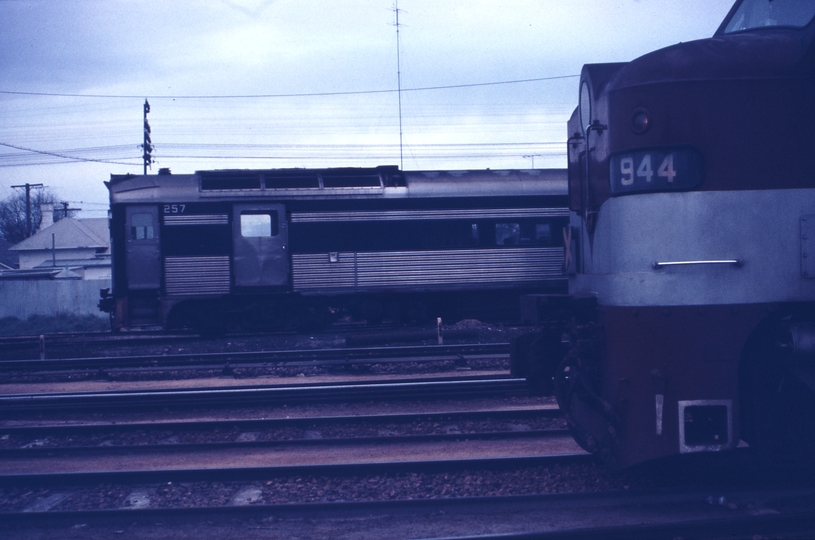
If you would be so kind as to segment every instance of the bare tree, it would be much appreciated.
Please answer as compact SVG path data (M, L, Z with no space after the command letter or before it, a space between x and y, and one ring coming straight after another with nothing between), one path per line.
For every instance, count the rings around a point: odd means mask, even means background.
M27 237L27 210L25 193L20 192L13 195L0 203L0 237L13 244L19 243ZM31 194L31 217L32 233L38 229L42 221L41 204L53 204L58 207L54 214L54 220L56 221L66 216L60 207L59 197L53 192L47 189L40 189ZM68 208L66 217L71 217L72 213Z

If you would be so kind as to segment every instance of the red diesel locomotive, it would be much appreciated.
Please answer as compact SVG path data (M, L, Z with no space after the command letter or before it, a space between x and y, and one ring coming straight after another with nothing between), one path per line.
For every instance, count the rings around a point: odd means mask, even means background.
M514 372L542 382L554 371L554 390L575 437L582 447L621 467L674 454L733 449L742 440L772 459L810 454L815 440L815 169L815 0L738 0L712 38L678 44L625 63L585 65L581 73L578 106L568 124L568 168L571 223L564 231L569 295L530 297L527 308L537 314L543 330L516 342L512 362Z

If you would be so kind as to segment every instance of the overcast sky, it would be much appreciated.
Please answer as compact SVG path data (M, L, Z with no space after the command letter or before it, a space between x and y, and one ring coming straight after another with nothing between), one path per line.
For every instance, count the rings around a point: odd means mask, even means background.
M14 184L43 183L90 217L104 215L108 195L103 183L111 173L141 173L142 105L148 98L156 162L151 172L167 166L176 174L208 169L400 165L400 125L394 0L0 0L0 200L12 195ZM733 2L727 0L399 0L403 167L407 170L565 167L566 121L577 102L578 76L583 63L627 61L656 48L712 35Z

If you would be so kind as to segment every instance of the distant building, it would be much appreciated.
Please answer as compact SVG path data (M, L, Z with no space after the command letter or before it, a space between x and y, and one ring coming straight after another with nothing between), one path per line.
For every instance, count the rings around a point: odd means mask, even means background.
M78 279L89 280L110 279L111 273L110 246L108 222L107 218L77 219L67 217L53 223L51 205L43 205L43 222L39 231L30 237L11 247L8 251L15 252L19 258L18 271L4 272L2 277L16 279Z
M96 219L84 219L64 218L54 224L51 205L43 205L43 221L39 231L27 239L9 248L7 253L19 259L19 265L0 264L0 318L13 317L23 320L34 315L52 315L63 314L104 316L97 308L100 289L110 288L111 265L108 220L104 218Z

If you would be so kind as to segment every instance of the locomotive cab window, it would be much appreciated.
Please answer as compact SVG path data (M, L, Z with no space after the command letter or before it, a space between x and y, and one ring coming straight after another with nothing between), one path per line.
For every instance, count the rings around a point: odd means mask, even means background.
M136 240L149 240L154 238L154 227L152 215L147 213L134 213L131 217L131 239Z
M788 0L745 0L739 7L727 23L724 29L724 34L747 30L771 27L779 27L802 28L811 22L815 14L815 2L811 1L803 2L796 2Z
M240 214L241 237L269 237L279 235L278 225L277 212L273 212L253 213L249 212Z

